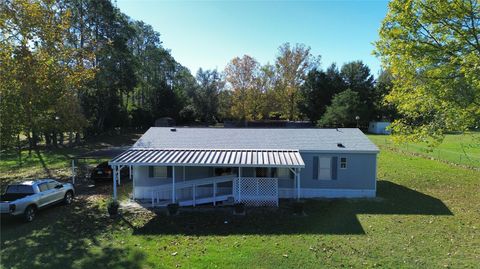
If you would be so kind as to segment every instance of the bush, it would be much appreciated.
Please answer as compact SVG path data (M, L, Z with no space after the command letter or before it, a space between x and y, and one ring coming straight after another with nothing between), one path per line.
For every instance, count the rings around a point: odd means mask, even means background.
M245 214L245 204L243 203L236 203L234 206L234 213L237 214Z
M293 213L297 215L302 215L304 214L304 210L305 204L303 201L295 201L293 204Z
M114 200L110 200L107 205L107 209L110 216L113 217L117 215L118 215L118 211L119 205L118 201Z
M179 207L179 204L177 203L170 203L172 204L168 204L167 207L168 211L170 216L177 215Z

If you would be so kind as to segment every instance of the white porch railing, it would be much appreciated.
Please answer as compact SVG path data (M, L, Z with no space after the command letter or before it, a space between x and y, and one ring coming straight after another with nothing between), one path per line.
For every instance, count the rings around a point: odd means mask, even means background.
M217 204L216 202L227 200L229 197L233 197L235 202L240 203L244 203L248 206L278 206L279 193L278 182L278 178L245 177L225 176L207 178L184 181L175 183L175 195L176 199L181 206L185 206L209 203ZM150 197L152 206L159 206L166 205L172 201L172 183L153 186L135 186L136 190L144 193L143 197ZM229 182L231 182L231 186L227 186Z
M246 177L239 178L235 178L234 185L234 193L235 201L238 202L244 203L249 206L278 206L278 178Z
M211 203L215 204L220 201L224 201L233 196L232 187L219 187L218 185L222 183L233 182L235 176L221 176L217 177L214 177L177 182L175 184L175 191L177 199L180 205L185 206L192 205L194 206L198 204ZM152 206L159 204L161 200L168 200L162 204L170 203L172 192L172 184L170 183L149 188L151 195L151 200Z

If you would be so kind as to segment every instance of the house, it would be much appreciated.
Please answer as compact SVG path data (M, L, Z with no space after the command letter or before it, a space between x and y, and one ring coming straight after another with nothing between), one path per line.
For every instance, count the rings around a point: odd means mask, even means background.
M389 127L391 123L390 122L378 121L373 121L369 123L369 125L368 132L374 134L389 134L392 132L386 127Z
M280 198L307 198L374 197L376 192L376 172L378 148L357 128L322 129L301 129L183 128L151 127L131 148L109 161L114 171L114 182L119 180L119 170L127 165L133 172L133 193L134 199L146 201L154 206L162 206L175 202L183 206L230 201L241 202L251 206L277 206ZM114 198L116 198L116 184L114 184Z

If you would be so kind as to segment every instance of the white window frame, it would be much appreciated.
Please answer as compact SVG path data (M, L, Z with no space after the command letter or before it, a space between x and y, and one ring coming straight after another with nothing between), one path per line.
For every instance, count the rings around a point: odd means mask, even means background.
M318 160L318 180L328 181L333 180L332 177L332 157L319 157ZM328 164L328 169L325 165L325 167L322 167L322 163L329 163ZM323 175L327 173L324 171L328 171L328 176L326 177ZM322 158L325 161L323 162L322 162Z
M346 157L340 157L340 169L347 169L348 165L348 163L347 165L348 161ZM342 166L344 163L345 167ZM343 159L345 160L343 163Z
M166 166L153 166L153 178L168 178L168 167ZM159 169L164 169L163 171Z

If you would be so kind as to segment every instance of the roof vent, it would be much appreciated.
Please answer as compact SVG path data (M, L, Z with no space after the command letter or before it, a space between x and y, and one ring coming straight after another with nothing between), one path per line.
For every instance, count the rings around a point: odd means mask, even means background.
M176 132L176 128L171 128L170 131L172 132Z
M337 143L337 147L341 148L345 148L345 146L341 143Z

